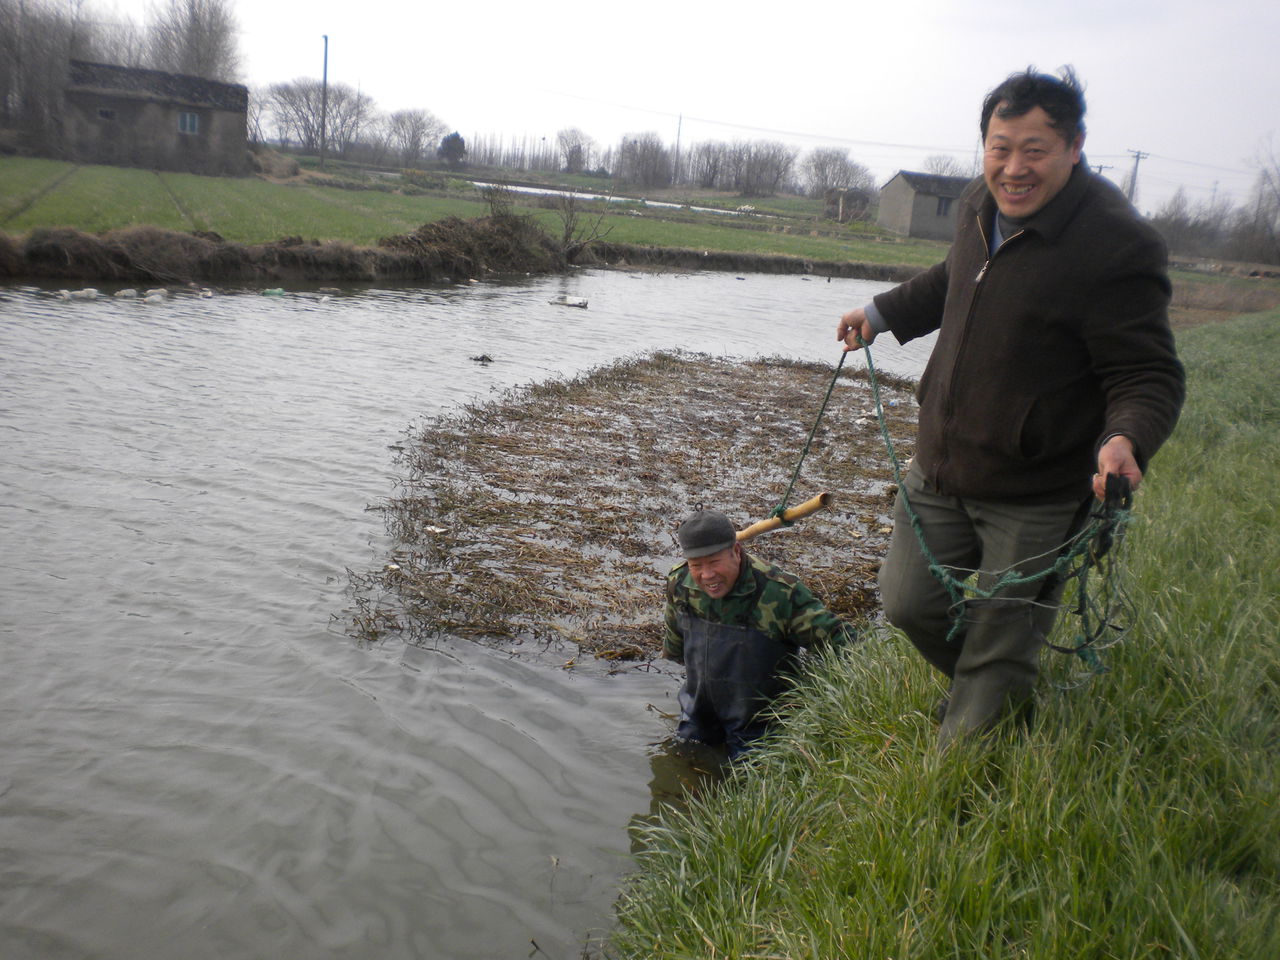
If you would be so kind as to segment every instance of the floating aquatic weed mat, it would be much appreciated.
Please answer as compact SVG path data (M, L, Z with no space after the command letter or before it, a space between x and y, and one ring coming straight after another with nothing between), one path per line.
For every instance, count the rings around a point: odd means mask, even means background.
M723 510L740 529L771 514L785 493L835 367L777 359L744 361L665 351L590 371L580 377L525 386L435 419L410 437L397 456L397 495L381 506L395 547L383 568L352 577L354 604L348 629L363 641L394 633L417 645L447 634L506 648L533 641L578 656L643 662L660 656L664 575L679 558L673 530L697 503ZM875 606L874 579L891 531L892 479L864 372L842 371L804 463L788 506L827 490L835 496L832 508L750 542L748 549L798 574L835 612L852 620L866 617ZM916 408L910 382L881 378L886 415L900 457L914 448Z

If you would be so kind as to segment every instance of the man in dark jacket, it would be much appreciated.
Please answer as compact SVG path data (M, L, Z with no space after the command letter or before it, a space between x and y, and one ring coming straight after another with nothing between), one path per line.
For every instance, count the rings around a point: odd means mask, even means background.
M916 455L899 495L893 540L879 579L886 615L951 682L939 742L991 726L1005 711L1030 707L1041 648L1055 618L1059 591L1036 575L1043 573L1084 516L1091 492L1101 499L1107 474L1125 477L1136 490L1151 458L1173 429L1183 401L1185 383L1166 315L1170 292L1165 244L1112 184L1090 173L1083 159L1084 99L1069 68L1061 79L1029 71L1013 75L987 95L981 115L985 174L967 188L958 205L956 238L945 261L843 316L836 334L852 350L887 329L902 343L936 330L939 337L919 386L920 416ZM988 600L970 600L955 610L949 592L931 571L909 513L918 517L929 552L948 569L979 572L980 591L1004 571L1017 570L1019 583Z
M768 708L784 688L802 647L810 648L855 639L853 630L823 605L797 577L745 552L728 517L718 511L699 509L683 522L676 533L685 559L669 572L666 590L664 656L686 666L686 679L678 697L682 713L676 735L681 739L725 747L734 760L768 729Z

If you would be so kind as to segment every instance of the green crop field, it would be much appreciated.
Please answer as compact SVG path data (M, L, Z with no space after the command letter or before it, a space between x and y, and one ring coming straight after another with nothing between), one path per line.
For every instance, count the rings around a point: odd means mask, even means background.
M291 236L363 246L447 216L470 218L486 215L490 210L480 191L459 180L454 189L404 194L383 189L346 189L310 179L281 184L254 178L220 178L102 166L75 167L58 161L5 157L0 158L0 230L13 235L44 227L70 227L94 234L142 224L180 231L213 231L230 241L260 244ZM818 231L811 200L774 198L756 205L776 211L770 218L739 219L724 215L633 204L595 205L607 211L600 230L612 242L763 255L784 255L807 259L925 265L940 259L944 245L922 241L883 243L860 238L828 222ZM561 222L546 200L514 193L515 212L533 215L553 236L561 233ZM792 218L780 214L789 208L797 213ZM370 187L368 179L355 185Z

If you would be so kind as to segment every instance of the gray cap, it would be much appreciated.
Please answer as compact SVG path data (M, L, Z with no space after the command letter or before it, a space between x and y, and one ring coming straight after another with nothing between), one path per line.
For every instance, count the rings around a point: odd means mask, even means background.
M677 535L683 556L689 559L703 557L725 550L736 543L736 530L726 515L713 510L698 509L680 525Z

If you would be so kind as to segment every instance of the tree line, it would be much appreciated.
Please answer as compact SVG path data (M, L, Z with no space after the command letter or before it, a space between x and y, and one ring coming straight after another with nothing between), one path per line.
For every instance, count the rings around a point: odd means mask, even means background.
M1183 256L1266 264L1280 264L1280 155L1271 139L1260 147L1256 162L1259 171L1249 196L1242 204L1234 205L1228 199L1215 197L1197 204L1191 204L1181 186L1151 219L1173 252Z
M653 131L624 135L616 145L603 147L578 128L564 128L553 137L474 137L463 145L464 161L479 167L594 175L643 189L683 186L734 192L744 197L762 197L785 193L804 193L819 197L833 190L845 191L845 208L865 211L876 196L872 172L844 150L820 147L802 155L798 148L776 141L705 141L678 150L664 143ZM251 91L249 125L250 139L315 152L321 147L321 121L324 116L328 149L343 159L377 164L392 162L410 169L447 156L444 142L449 126L425 108L382 113L370 96L341 83L329 84L325 104L319 79L301 78Z

